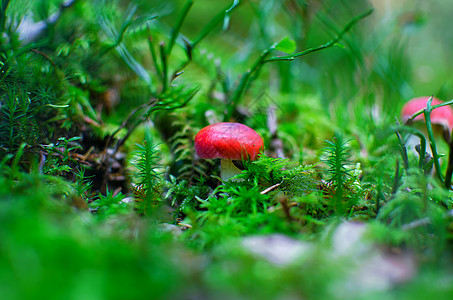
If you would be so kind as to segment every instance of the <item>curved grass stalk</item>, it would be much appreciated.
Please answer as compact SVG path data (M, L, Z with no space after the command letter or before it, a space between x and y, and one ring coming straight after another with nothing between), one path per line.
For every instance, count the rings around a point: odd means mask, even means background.
M193 4L193 0L187 0L185 4L179 17L175 26L172 31L170 39L168 45L166 49L166 54L169 56L171 53L173 47L181 29L183 23L189 11Z
M273 50L275 50L276 43L272 45L263 51L257 61L243 75L231 99L228 104L228 110L223 121L228 121L231 117L234 110L242 96L248 88L252 78L256 78L256 76L265 63L280 61L291 61L297 58L335 46L352 27L362 19L370 15L374 11L371 9L353 18L336 37L325 44L290 55L282 56L276 56L266 59Z
M433 108L431 105L432 99L434 97L430 97L427 103L427 107L423 111L425 119L427 129L430 146L432 150L434 163L436 174L439 180L443 183L443 177L441 173L441 170L439 161L439 157L437 151L436 143L434 137L432 125L430 117L430 114Z

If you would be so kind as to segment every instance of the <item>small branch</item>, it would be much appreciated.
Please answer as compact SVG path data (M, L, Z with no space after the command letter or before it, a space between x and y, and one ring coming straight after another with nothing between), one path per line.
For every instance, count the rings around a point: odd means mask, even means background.
M334 39L330 41L325 44L312 48L297 53L290 55L284 56L280 56L272 57L264 62L281 61L291 61L298 57L304 56L314 52L329 48L335 46L352 27L362 19L370 15L374 11L371 9L363 13L356 17L347 24L344 28Z
M400 130L406 131L410 134L417 136L420 140L420 148L425 150L419 152L419 168L422 169L425 163L426 139L424 135L416 129L411 127L401 126L400 127L398 122L397 120L397 124L399 127L396 128L395 131L400 142L400 145L402 150L403 164L405 169L409 168L407 159L407 151L401 136L399 133Z
M276 196L276 199L279 204L280 203L281 206L284 214L287 219L291 222L296 221L294 217L291 214L290 210L294 205L294 203L290 203L287 196L282 193L281 193Z
M260 70L263 65L268 62L281 61L291 61L298 57L304 56L336 45L337 42L341 40L346 33L358 22L362 19L370 15L374 11L371 9L366 12L356 17L348 23L340 33L332 40L323 45L313 48L308 49L301 52L296 53L292 55L284 56L279 56L273 57L266 59L273 50L275 50L275 43L263 51L258 59L249 70L244 73L241 80L238 85L231 99L228 104L228 110L225 116L224 120L227 121L231 118L232 114L238 103L240 98L247 89L248 85L251 80Z
M111 136L111 138L114 138L117 133L121 130L126 127L132 117L140 110L147 107L148 106L153 106L157 103L157 99L155 98L153 98L147 103L141 105L133 109L125 119L118 129L113 132Z
M56 65L49 56L41 51L40 51L37 49L31 49L30 51L42 56L44 58L54 67L56 67Z
M281 183L279 183L274 185L273 185L260 192L261 195L263 195L271 191L277 187L281 185Z
M128 126L129 123L131 119L135 116L137 112L149 106L151 108L155 106L157 102L157 98L153 98L147 103L143 104L140 106L133 109L125 119L121 125L110 135L106 143L106 148L109 148L111 142L114 138L117 133ZM113 148L114 148L113 155L118 151L119 147L123 145L126 140L130 135L135 128L142 122L142 117L140 117L134 124L131 128L129 128L127 133L122 139L118 140Z
M401 228L404 231L410 230L419 227L424 226L430 224L431 224L431 222L430 218L426 217L418 220L416 220L407 224L402 225Z

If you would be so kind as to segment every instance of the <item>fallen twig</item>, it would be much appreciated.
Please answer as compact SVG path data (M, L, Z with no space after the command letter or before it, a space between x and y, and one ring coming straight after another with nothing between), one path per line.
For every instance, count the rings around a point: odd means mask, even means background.
M428 225L432 223L431 219L428 217L427 217L402 225L401 228L404 232L405 231L417 228L423 226ZM453 218L453 210L449 210L446 215L445 218Z

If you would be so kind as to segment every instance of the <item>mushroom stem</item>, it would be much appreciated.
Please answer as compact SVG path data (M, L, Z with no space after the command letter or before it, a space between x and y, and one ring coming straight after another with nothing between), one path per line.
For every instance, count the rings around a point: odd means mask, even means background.
M227 181L232 177L236 175L241 173L242 171L234 165L233 161L228 159L221 159L221 170L220 174L223 181ZM238 181L240 180L235 180Z

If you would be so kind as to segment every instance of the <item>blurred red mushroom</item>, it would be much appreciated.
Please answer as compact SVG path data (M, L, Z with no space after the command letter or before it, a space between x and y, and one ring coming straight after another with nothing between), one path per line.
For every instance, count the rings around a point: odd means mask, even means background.
M194 143L196 152L200 158L209 159L221 158L221 177L224 181L241 172L234 164L233 161L252 160L256 160L263 147L263 139L257 132L245 125L238 123L231 123L225 122L210 125L204 128L196 135Z
M430 117L433 128L436 133L441 134L444 139L449 143L451 131L453 127L453 111L450 106L443 106L435 109L430 113ZM420 123L423 127L419 126L422 132L426 131L425 120L423 114L419 115L411 121L410 118L413 114L425 108L430 97L418 97L412 99L405 104L402 109L402 119L404 123L408 125L412 125L412 123ZM444 102L436 98L433 98L431 104L436 105Z

